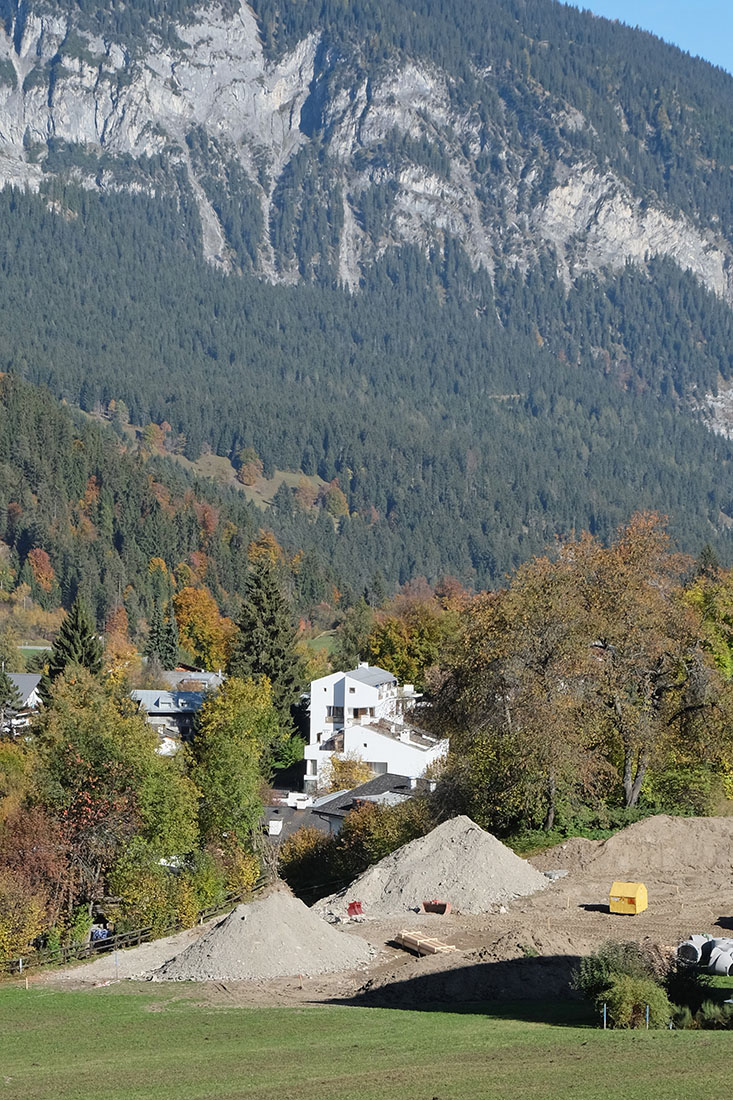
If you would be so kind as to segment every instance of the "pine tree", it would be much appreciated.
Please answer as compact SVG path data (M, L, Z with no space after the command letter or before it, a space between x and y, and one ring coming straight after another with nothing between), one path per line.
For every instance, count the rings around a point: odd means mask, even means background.
M66 667L73 664L83 666L93 675L98 675L102 668L102 645L97 635L89 610L81 597L77 596L76 600L63 622L53 645L48 664L48 670L43 676L40 687L40 693L45 703L49 700L52 682L65 672Z
M273 702L282 718L289 718L291 706L296 702L302 686L302 672L301 663L295 649L296 629L292 619L288 602L279 580L275 565L264 556L253 565L246 581L243 607L228 667L229 675L243 679L267 676L271 683Z

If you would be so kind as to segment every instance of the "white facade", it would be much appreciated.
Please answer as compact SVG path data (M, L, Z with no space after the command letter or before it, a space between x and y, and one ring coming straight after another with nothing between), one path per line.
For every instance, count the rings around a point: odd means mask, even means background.
M405 721L405 715L420 697L411 684L400 686L392 674L380 668L364 664L348 672L336 672L312 682L310 697L310 738L305 750L306 767L305 790L312 791L321 784L332 755L358 757L369 765L374 773L393 772L413 778L421 776L429 764L443 756L447 750L447 741L441 741L415 729Z

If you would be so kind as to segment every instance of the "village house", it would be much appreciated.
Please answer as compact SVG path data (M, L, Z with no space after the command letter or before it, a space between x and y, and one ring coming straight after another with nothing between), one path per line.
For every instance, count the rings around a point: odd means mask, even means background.
M157 733L160 741L158 752L162 755L174 755L180 748L182 743L192 739L196 714L204 703L205 692L136 689L130 692L131 699L138 703L148 722Z
M445 755L449 744L418 728L409 721L409 713L421 697L411 684L399 685L395 676L384 669L364 663L347 672L336 672L311 682L309 742L305 749L305 791L310 794L323 784L332 757L362 759L376 775L392 772L411 778L421 777L428 766Z
M41 707L41 700L39 689L42 674L36 673L22 673L8 672L8 677L14 687L21 704L9 714L9 730L15 735L29 725L33 714Z

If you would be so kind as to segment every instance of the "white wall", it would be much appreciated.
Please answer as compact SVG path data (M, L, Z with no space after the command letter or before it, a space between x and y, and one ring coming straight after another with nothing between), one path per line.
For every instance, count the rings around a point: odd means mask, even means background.
M442 741L427 750L407 741L401 741L377 731L367 726L350 726L344 732L344 753L356 756L369 763L383 763L387 765L386 770L413 778L421 777L428 765L445 754L448 746L448 741Z

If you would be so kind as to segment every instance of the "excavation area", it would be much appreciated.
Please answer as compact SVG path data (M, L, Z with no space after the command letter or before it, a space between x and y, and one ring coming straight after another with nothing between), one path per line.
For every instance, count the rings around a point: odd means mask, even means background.
M568 979L579 957L607 940L643 941L669 953L692 933L706 932L723 937L733 928L733 820L726 818L675 818L659 816L632 825L604 842L574 839L526 862L467 818L455 818L375 864L346 890L309 909L282 885L272 887L224 917L197 928L59 972L34 974L32 984L65 989L87 989L142 982L195 984L197 999L252 1004L340 1003L407 1008L572 997ZM645 883L649 908L633 916L609 913L609 894L613 881Z

